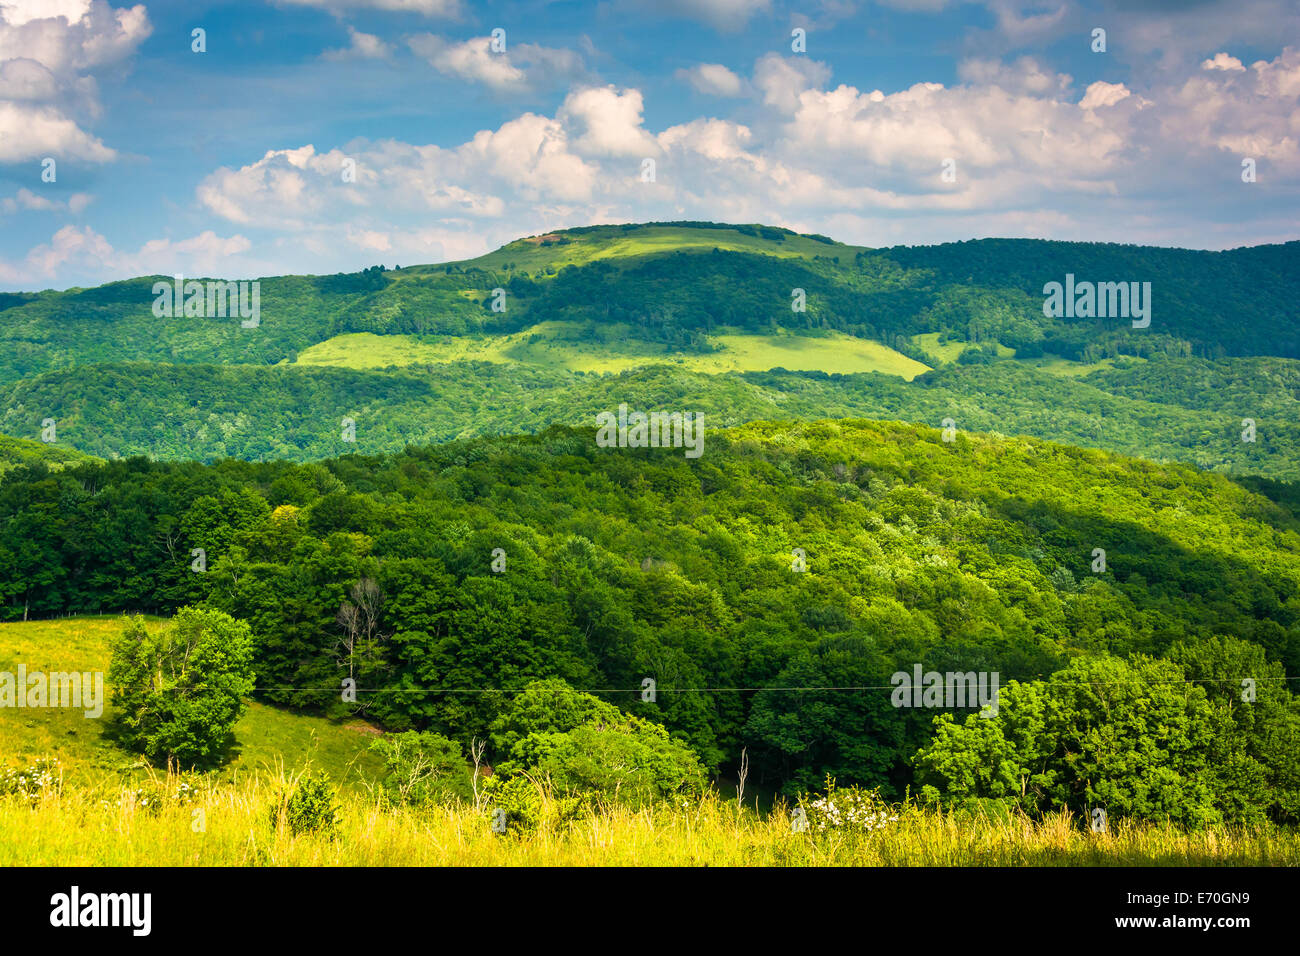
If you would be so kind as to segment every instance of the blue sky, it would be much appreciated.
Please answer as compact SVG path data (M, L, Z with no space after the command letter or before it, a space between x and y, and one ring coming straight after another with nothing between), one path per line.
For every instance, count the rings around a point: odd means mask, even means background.
M0 0L0 289L62 288L151 273L248 277L296 272L323 273L469 257L521 236L572 225L677 218L771 223L873 246L1012 235L1220 248L1298 238L1300 182L1300 11L1295 0L1075 2L1071 0L739 0L467 3L462 0L294 0L131 4L106 0ZM1095 28L1106 30L1106 52L1093 51ZM206 52L192 50L195 28L205 31ZM1254 160L1255 182L1243 182L1242 161ZM805 30L806 50L792 50L794 29ZM489 45L493 29L504 30L504 51ZM46 159L55 160L53 183L41 177Z

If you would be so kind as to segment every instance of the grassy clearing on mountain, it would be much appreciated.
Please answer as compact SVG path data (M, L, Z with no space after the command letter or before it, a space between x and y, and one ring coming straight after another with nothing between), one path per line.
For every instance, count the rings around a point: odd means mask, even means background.
M514 334L428 337L353 333L336 336L300 352L297 365L326 366L366 369L476 361L600 373L616 373L653 364L664 364L699 372L766 371L774 368L847 374L874 372L895 375L909 381L929 367L877 342L832 332L819 335L778 334L774 335L719 334L708 339L719 351L703 354L678 352L659 343L639 341L628 327L602 326L588 330L579 322L544 322Z

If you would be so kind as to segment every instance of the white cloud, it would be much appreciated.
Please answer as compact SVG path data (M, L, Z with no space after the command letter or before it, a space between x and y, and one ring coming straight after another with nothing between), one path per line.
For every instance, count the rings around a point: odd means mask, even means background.
M1257 61L1247 70L1204 69L1188 78L1181 87L1167 92L1160 114L1160 134L1168 141L1226 151L1239 157L1266 158L1276 168L1294 174L1300 171L1300 113L1295 104L1300 92L1300 48L1288 47L1272 61Z
M10 215L22 210L69 212L75 214L82 212L93 200L93 196L87 193L74 193L65 200L53 199L37 194L26 188L20 188L14 196L0 199L0 211Z
M0 162L17 162L49 156L57 160L70 157L95 162L107 162L116 156L115 151L107 147L98 139L85 132L74 122L52 107L35 107L0 101Z
M512 45L508 43L504 51L493 52L491 37L478 37L455 43L433 34L421 34L406 38L409 47L442 74L481 83L498 92L519 92L546 86L580 76L584 70L581 58L571 50L545 47L527 43Z
M50 7L62 11L53 16L31 17L31 8L21 12L17 20L12 19L11 7L0 7L0 60L23 58L35 60L62 78L81 72L118 63L130 57L152 30L144 5L115 9L103 0L91 0L85 3ZM66 14L77 11L81 14L74 20L68 19Z
M78 227L69 225L56 230L49 242L36 245L20 261L0 260L0 281L15 287L34 289L67 273L88 277L90 281L104 281L146 275L232 276L236 274L249 275L249 263L239 260L252 246L244 236L221 237L210 231L182 240L161 238L148 241L134 252L116 250L105 237L88 226Z
M116 67L129 59L151 31L144 5L115 9L103 0L23 0L0 5L0 161L15 162L48 156L106 163L117 153L83 129L74 114L97 115L99 108L92 71Z
M994 15L1001 35L1018 43L1027 43L1054 33L1064 20L1070 8L1069 3L1052 0L984 0L985 4Z
M375 35L364 33L348 25L349 44L346 48L329 50L322 54L324 58L334 60L357 59L383 59L389 57L392 52L391 46Z
M686 81L698 91L704 94L725 97L739 97L745 93L746 85L744 80L725 66L720 64L700 64L691 68L678 70L676 74L678 78Z
M63 17L71 24L82 18L90 6L90 0L3 0L0 4L0 16L9 23L16 26L38 19Z
M657 152L655 140L642 126L643 101L641 93L634 89L620 92L613 86L580 89L569 93L556 116L569 131L581 133L571 144L576 151L585 155L624 156L648 156Z
M1205 60L1201 65L1202 69L1209 70L1234 71L1244 71L1245 68L1240 60L1223 52L1219 52L1213 58Z
M762 94L764 103L784 113L792 113L798 108L800 96L806 91L827 84L831 75L830 68L823 63L800 56L784 57L775 53L768 53L758 60L754 70L753 84Z
M243 166L216 169L196 189L199 205L250 236L251 248L228 247L215 235L187 250L179 243L110 255L87 229L58 232L53 241L5 268L42 275L103 267L151 272L139 255L212 256L214 274L256 274L350 270L377 261L411 263L472 256L521 235L577 224L683 218L773 222L866 244L935 241L999 234L1223 246L1295 234L1281 212L1245 217L1216 229L1191 209L1214 175L1233 179L1239 154L1267 160L1260 173L1278 183L1300 174L1299 51L1290 50L1241 70L1205 69L1192 62L1176 83L1094 81L1081 91L1038 59L969 60L961 65L959 84L919 83L889 92L833 83L824 63L769 54L756 61L748 92L768 109L747 108L749 122L701 115L663 128L647 128L643 91L611 86L579 86L549 115L528 111L446 146L384 140L272 150ZM640 181L640 158L656 159L656 181ZM941 162L955 159L957 182L942 181ZM356 161L356 182L343 182L344 160Z
M1082 109L1090 110L1100 108L1111 107L1132 95L1123 83L1113 84L1102 81L1097 81L1089 85L1079 104Z
M453 44L434 34L423 34L409 38L408 42L411 49L441 73L474 82L480 82L498 92L525 88L528 80L523 70L513 65L508 52L492 52L490 37L479 37Z
M829 223L856 216L867 222L897 212L978 229L979 218L1047 227L1052 211L1141 200L1142 190L1167 195L1170 164L1198 176L1192 165L1208 151L1251 146L1252 154L1282 162L1296 150L1294 98L1300 90L1300 54L1288 53L1240 72L1197 71L1180 87L1134 91L1126 84L1095 81L1079 96L1069 91L1070 79L1026 58L1009 63L967 61L958 87L926 82L893 92L830 85L828 68L812 60L766 55L754 65L754 95L779 109L778 122L756 128L727 119L701 117L655 132L644 127L644 98L639 90L587 86L570 92L553 118L529 112L449 148L388 140L349 147L359 166L356 184L340 183L343 150L318 154L312 146L271 153L243 168L217 170L198 189L203 206L233 222L317 237L346 226L340 241L378 250L382 234L394 253L429 215L467 225L448 230L468 244L471 230L508 239L536 226L681 217ZM656 182L641 183L638 159L649 155L657 160ZM940 175L944 159L956 160L958 182L945 184Z
M1043 67L1034 59L1026 56L1018 59L1010 65L995 59L967 59L958 64L958 74L963 83L972 86L996 86L1009 92L1039 96L1050 96L1066 92L1073 80L1069 75L1051 72Z

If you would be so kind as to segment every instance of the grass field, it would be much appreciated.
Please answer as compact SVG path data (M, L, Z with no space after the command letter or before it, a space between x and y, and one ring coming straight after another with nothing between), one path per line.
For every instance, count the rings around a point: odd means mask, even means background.
M583 341L578 324L547 321L515 334L453 337L424 337L359 333L339 335L301 351L297 364L339 366L357 369L473 361L520 364L573 371L613 373L651 364L667 364L699 372L763 371L780 366L792 370L819 370L831 373L882 372L910 380L929 368L879 343L836 333L816 336L720 334L709 339L722 350L711 354L689 354L669 351L666 347L630 337L625 329L614 326L601 327L599 341Z
M281 761L290 771L310 764L322 768L344 786L358 786L363 773L378 770L378 759L367 750L375 729L361 720L343 724L317 717L296 714L253 702L235 728L236 754L219 776L229 779L252 770L268 770ZM102 719L87 719L81 710L54 708L30 709L0 708L0 767L45 757L60 759L68 773L83 782L144 778L148 772L139 759L103 736L112 707L106 706ZM123 619L115 615L0 624L0 670L14 672L20 660L28 671L108 671L111 641L122 629Z
M209 775L170 776L147 767L103 737L104 720L87 720L80 711L0 709L0 771L52 756L61 762L53 782L33 796L0 795L0 866L58 865L131 866L178 865L793 865L950 866L1069 865L1300 865L1300 833L1272 828L1248 831L1225 827L1190 833L1171 826L1112 821L1112 833L1095 834L1065 813L1034 820L1018 815L988 816L970 811L942 812L909 804L892 808L895 819L874 832L793 832L786 804L759 813L751 790L743 807L716 792L642 810L603 805L571 822L559 822L549 795L539 786L542 825L532 834L493 833L489 804L451 803L418 809L384 805L370 786L380 777L379 761L366 749L375 729L361 722L342 724L253 704L236 729L240 752L230 764ZM20 659L30 670L106 670L109 642L123 624L120 616L0 624L0 670L13 670ZM339 788L335 836L293 834L271 820L279 795L307 768L326 770ZM187 797L177 794L182 780L195 789Z
M956 362L961 353L971 345L967 342L952 340L942 344L939 343L940 333L921 333L911 337L911 341L931 355L936 357L945 362ZM1005 358L1015 357L1015 350L997 342L998 356Z
M358 793L342 796L335 835L295 834L272 824L271 809L284 782L260 776L201 792L193 802L168 801L151 810L130 792L107 796L67 787L32 802L0 797L0 866L59 865L153 866L157 865L410 866L450 865L917 866L1300 865L1300 836L1292 832L1220 829L1190 834L1169 826L1115 824L1111 833L1096 835L1063 813L1036 822L1019 816L996 820L981 815L899 808L896 822L874 832L794 832L785 812L763 815L712 796L682 806L635 810L609 806L570 823L546 825L529 835L495 834L491 829L489 808L465 803L417 810L387 807ZM175 792L165 780L158 792Z

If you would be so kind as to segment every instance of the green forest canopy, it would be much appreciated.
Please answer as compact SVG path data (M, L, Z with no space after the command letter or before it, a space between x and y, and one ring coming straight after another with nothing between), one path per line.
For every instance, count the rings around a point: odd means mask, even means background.
M1010 439L875 422L754 424L708 435L704 457L692 461L674 449L597 449L589 429L552 428L537 437L475 439L374 457L351 455L315 464L108 462L48 471L41 465L16 469L0 480L0 582L8 617L116 610L168 611L200 602L250 624L259 698L298 709L339 714L359 709L391 730L433 730L461 743L487 736L513 694L541 679L558 679L666 727L712 770L733 768L743 746L759 779L791 789L817 785L827 773L900 795L910 787L938 800L998 799L1036 810L1103 800L1124 813L1189 822L1297 818L1297 703L1290 683L1300 670L1300 535L1289 512L1219 475L1028 439ZM892 707L890 675L919 665L926 671L998 672L1006 695L996 723L975 714ZM338 610L361 581L373 581L384 597L373 639L341 653ZM353 706L328 689L352 671L363 689ZM1237 697L1245 677L1260 685L1256 702ZM644 678L657 681L657 700L640 700ZM204 550L206 572L192 571L195 548ZM1124 732L1101 731L1100 714Z

